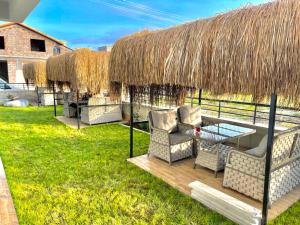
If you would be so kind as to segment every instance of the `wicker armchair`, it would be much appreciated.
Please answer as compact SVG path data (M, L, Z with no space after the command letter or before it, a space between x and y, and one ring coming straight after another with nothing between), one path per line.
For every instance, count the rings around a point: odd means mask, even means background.
M200 106L195 106L193 107L189 105L185 105L178 108L178 115L179 121L183 129L189 130L194 128L195 127L201 126L202 122L201 115L201 110Z
M269 195L270 199L270 205L277 200L295 188L300 182L300 140L299 136L300 130L299 126L294 128L277 134L274 136L271 170L270 183L270 191ZM240 192L257 200L262 201L263 197L264 178L265 160L265 152L261 157L254 154L245 153L237 151L230 151L227 158L223 183L224 188L225 186Z
M189 157L191 157L193 153L193 141L192 137L185 135L179 123L177 125L177 116L176 111L166 110L164 111L153 111L149 112L150 141L148 156L151 154L157 157L166 161L170 164L175 161Z
M235 148L222 144L215 144L211 142L203 140L197 140L197 142L198 154L194 163L194 167L195 169L197 165L213 170L215 173L215 177L217 177L217 173L222 170L224 170L226 158L229 151L234 150Z

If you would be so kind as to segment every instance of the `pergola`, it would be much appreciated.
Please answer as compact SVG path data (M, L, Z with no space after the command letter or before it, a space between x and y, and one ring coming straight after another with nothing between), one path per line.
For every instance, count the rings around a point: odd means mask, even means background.
M28 82L32 82L36 85L41 87L46 85L47 84L46 73L46 62L44 61L40 61L38 62L34 62L26 64L23 65L23 74L25 79L28 84Z
M76 92L77 98L77 114L78 110L79 92L86 92L92 95L99 94L101 90L108 88L108 67L110 52L95 52L89 49L79 49L72 52L57 56L50 57L47 61L46 67L47 81L49 87L52 87L54 96L56 91L55 90L55 86L64 87L62 86L67 86L72 92ZM54 114L56 117L56 105L55 96L54 97ZM79 128L79 115L77 115L78 125Z
M214 95L233 94L251 95L254 103L267 100L271 101L270 107L264 188L262 224L266 224L268 211L269 187L272 152L274 133L276 109L277 103L299 107L300 85L300 2L296 0L280 0L257 6L249 6L210 18L196 21L162 30L141 32L118 40L112 50L109 68L109 75L111 95L120 96L122 85L129 92L131 108L130 151L130 158L133 154L133 101L148 94L151 102L159 101L161 96L167 95L169 99L177 104L183 104L185 96L188 90L193 89L203 90Z

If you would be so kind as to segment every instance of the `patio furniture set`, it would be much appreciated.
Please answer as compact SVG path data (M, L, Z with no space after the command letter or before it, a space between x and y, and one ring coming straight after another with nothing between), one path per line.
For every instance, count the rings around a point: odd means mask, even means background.
M176 161L195 156L194 169L198 165L213 170L216 177L218 172L224 170L223 186L237 191L259 201L263 201L265 163L267 147L267 135L264 136L257 147L248 150L242 151L239 145L239 138L254 134L256 130L230 124L222 123L201 127L200 135L194 135L194 128L203 125L201 119L201 111L200 107L183 106L175 110L149 111L150 142L148 156L152 155L166 161L171 165ZM295 188L300 182L300 140L299 138L300 128L296 127L275 134L273 146L273 151L270 184L270 196L269 205ZM237 146L232 146L226 145L227 142L234 139L237 140Z
M111 101L109 97L105 96L105 94L101 93L91 97L85 98L81 98L78 109L79 111L79 117L83 123L91 125L96 124L113 122L122 120L121 104L116 104L112 101ZM73 118L77 118L77 107L76 92L68 92L64 94L64 116Z

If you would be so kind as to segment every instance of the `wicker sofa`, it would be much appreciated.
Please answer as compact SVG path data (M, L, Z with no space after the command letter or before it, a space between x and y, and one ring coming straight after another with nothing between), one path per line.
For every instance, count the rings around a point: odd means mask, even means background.
M183 129L181 125L177 123L177 115L176 111L172 110L165 110L161 111L150 111L148 115L149 119L150 135L150 142L149 146L148 155L153 155L170 163L170 165L175 161L189 157L193 156L193 138L185 134Z
M300 127L294 127L296 128L277 133L274 137L271 168L269 202L270 205L277 200L292 190L298 185L300 184L300 140L299 136L300 132ZM227 158L223 183L223 187L228 187L260 201L263 199L264 175L266 153L260 156L255 154L255 151L251 150L245 153L237 151L230 151Z
M111 101L109 97L95 96L90 98L89 98L87 106L82 108L81 111L81 121L85 123L90 125L95 124L112 122L121 121L122 119L121 105L117 104L117 105L112 102Z

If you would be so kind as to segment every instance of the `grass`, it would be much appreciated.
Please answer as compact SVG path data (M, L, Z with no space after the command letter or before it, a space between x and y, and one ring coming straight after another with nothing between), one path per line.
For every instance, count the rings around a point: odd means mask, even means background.
M55 120L52 116L52 108L32 107L21 109L0 107L0 155L3 161L20 224L77 224L168 224L232 224L230 221L218 214L211 211L189 197L184 195L153 176L131 164L126 162L129 147L128 138L129 133L128 128L118 125L101 125L89 127L78 131L67 127ZM271 224L299 224L300 204L299 202ZM135 155L144 154L147 150L149 139L147 134L135 132Z

